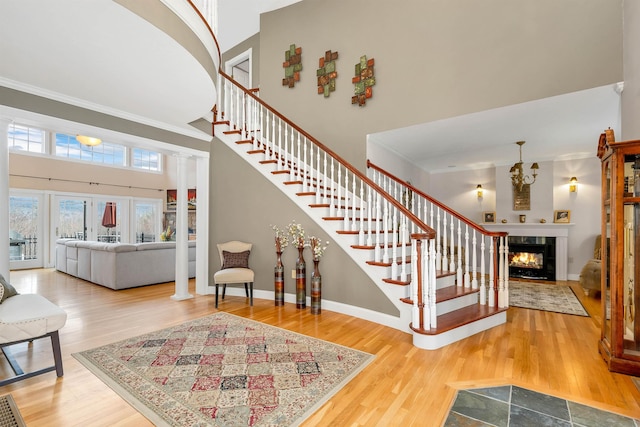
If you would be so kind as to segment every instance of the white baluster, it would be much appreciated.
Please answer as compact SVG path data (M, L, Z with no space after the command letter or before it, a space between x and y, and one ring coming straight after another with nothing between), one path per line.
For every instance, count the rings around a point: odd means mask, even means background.
M347 168L345 171L345 204L344 211L343 226L343 230L348 231L350 222L349 213L349 195L348 191L349 175L349 171ZM354 205L355 201L352 201L352 207L351 214L354 215ZM355 183L355 175L353 179Z
M365 239L364 236L364 229L365 211L364 188L364 181L360 180L360 216L359 239L359 245L364 246ZM354 217L356 212L354 210Z
M441 230L441 208L437 208L436 223L437 223L436 230L436 264L438 268L444 270L442 267L443 263L442 256L442 248L441 246L443 238L446 238L446 236L443 236ZM432 208L432 216L433 214L433 206Z
M331 163L330 167L331 175L330 179L331 181L330 194L329 205L330 203L329 210L329 217L335 217L335 179L334 175L335 171L334 160L332 156L331 159Z
M486 291L485 280L486 282L485 273L485 245L486 237L483 235L481 235L481 246L480 251L481 255L480 268L481 269L480 274L480 305L486 305Z
M321 174L321 157L320 148L316 146L316 181L315 186L316 200L316 204L322 204L322 192L321 187L322 183Z
M304 180L302 165L302 163L301 138L300 140L301 135L296 130L295 132L297 136L297 147L296 166L298 181ZM294 131L293 127L292 130L292 142L293 144Z
M336 208L336 217L341 217L342 215L342 168L340 163L337 163L337 170L338 168L337 177L337 183L336 188L337 186Z
M458 218L457 225L457 243L458 241L457 248L457 259L456 278L458 286L464 287L465 283L463 282L461 253L463 249L461 245L461 222Z
M309 174L309 167L307 162L308 160L307 156L308 148L308 141L305 136L303 145L304 151L304 160L302 164L303 167L301 168L302 178L303 183L302 190L304 193L308 192L308 185L310 177Z
M352 205L351 226L351 230L353 231L357 231L357 221L356 200L356 180L354 175L354 179L352 181L352 191L354 200L353 201Z
M376 236L375 240L374 261L379 263L381 259L381 250L380 246L381 242L381 228L380 230L381 222L381 210L380 203L381 195L376 190L375 194L375 198L376 202L375 206L376 210Z
M397 227L398 222L397 219L397 208L393 205L393 215L392 219L393 229L392 240L391 269L392 277L395 281L398 275L397 266L398 268L397 259L398 232Z
M442 238L442 270L447 271L449 267L448 258L448 246L447 242L448 237L447 216L446 212L442 212L443 221Z
M420 317L420 309L418 305L419 299L418 286L418 279L417 268L419 260L417 252L417 240L412 242L411 253L412 261L411 288L412 310L412 326L417 329L420 325L419 321Z
M454 219L451 215L450 220L450 246L449 259L450 263L449 267L449 271L455 272L456 271L455 260L455 251L454 228Z
M504 269L504 303L503 307L509 307L510 303L509 302L509 259L509 255L508 234L505 238L504 247L504 257L503 261Z
M405 215L406 214L402 214L401 219L401 228L400 230L402 238L401 241L401 265L400 280L403 282L407 280L406 261L407 230L407 219Z
M384 206L383 221L384 221L383 227L384 227L383 233L384 231L384 236L383 257L382 262L386 264L389 262L389 214L390 216L389 209L389 203L386 199L383 200Z
M464 273L464 286L470 286L469 263L469 229L468 224L465 224L464 249L464 266L465 264Z
M368 229L367 236L367 246L372 246L373 244L372 228L374 219L373 216L373 212L371 208L372 204L372 190L371 186L367 185L367 212L368 216L367 231Z
M498 307L500 308L504 307L504 273L505 265L503 261L504 257L504 237L500 235L499 242L499 256L498 261L499 265L498 286Z
M471 286L474 290L478 288L477 271L477 238L476 234L478 234L474 228L472 239L472 273Z
M495 252L494 247L494 240L490 236L489 240L490 244L489 253L489 260L490 258L489 267L489 287L488 304L491 308L495 306L495 295L494 282L495 266L493 261Z

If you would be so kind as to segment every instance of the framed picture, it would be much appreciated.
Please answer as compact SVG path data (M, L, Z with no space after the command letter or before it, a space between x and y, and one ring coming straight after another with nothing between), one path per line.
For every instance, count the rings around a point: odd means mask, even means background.
M176 210L177 202L177 190L173 189L168 189L167 192L166 208L168 211L172 211ZM197 204L196 189L187 189L188 209L192 210L196 209Z
M486 223L495 223L496 221L496 216L494 211L485 211L487 212L483 212L483 222Z
M555 210L554 213L554 223L569 223L570 221L570 210Z

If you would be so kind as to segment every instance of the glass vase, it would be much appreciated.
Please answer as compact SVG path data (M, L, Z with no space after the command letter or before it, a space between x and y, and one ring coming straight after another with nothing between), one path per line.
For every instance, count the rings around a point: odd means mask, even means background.
M275 280L274 285L274 298L275 306L279 306L284 305L284 270L282 260L281 261L282 252L277 252L277 259L274 271Z
M296 308L302 309L306 308L306 266L303 253L305 247L301 246L303 247L298 247L298 257L296 263Z

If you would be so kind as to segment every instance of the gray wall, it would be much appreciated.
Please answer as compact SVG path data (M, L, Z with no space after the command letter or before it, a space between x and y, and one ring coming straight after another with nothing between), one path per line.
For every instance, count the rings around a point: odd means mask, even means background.
M214 273L221 265L214 243L236 240L252 242L254 246L250 256L250 265L256 274L254 288L269 291L274 290L274 268L276 260L273 225L283 229L291 222L300 223L308 236L315 236L330 243L320 263L320 270L322 277L322 298L391 315L398 315L398 310L342 249L324 232L276 186L267 180L243 159L215 137L211 153L212 182L211 187L211 214L213 219L211 231L211 254L210 271ZM297 250L290 246L284 250L283 258L286 293L295 294L295 280L291 278L291 270L295 270ZM313 269L310 251L306 249L304 253L309 278ZM307 295L310 296L310 280L307 279Z
M640 113L640 2L636 1L624 1L624 89L622 95L622 136L616 136L616 140L631 140L640 139L640 120L638 120Z
M363 170L366 165L366 134L610 84L622 80L622 0L615 1L499 0L474 1L470 0L404 0L400 8L397 2L378 0L306 0L261 16L260 53L261 97L347 160ZM364 108L351 105L353 66L363 54L375 59L376 83L372 97ZM316 93L316 73L318 60L327 50L338 51L336 91L327 99ZM282 86L284 51L293 43L302 48L303 68L300 81L293 89Z

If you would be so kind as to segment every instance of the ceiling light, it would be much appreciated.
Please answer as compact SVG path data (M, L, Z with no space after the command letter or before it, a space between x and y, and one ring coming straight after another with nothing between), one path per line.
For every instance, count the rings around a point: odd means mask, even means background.
M537 171L539 167L537 163L533 163L531 167L533 179L532 179L527 175L525 176L523 171L522 164L523 164L522 157L522 147L525 143L525 141L519 141L515 143L519 145L520 155L519 162L515 163L510 170L511 178L513 186L519 191L522 191L523 185L530 185L534 183L536 179L537 175Z
M76 135L76 140L82 144L88 146L96 146L100 144L101 144L102 140L98 138L82 135Z

